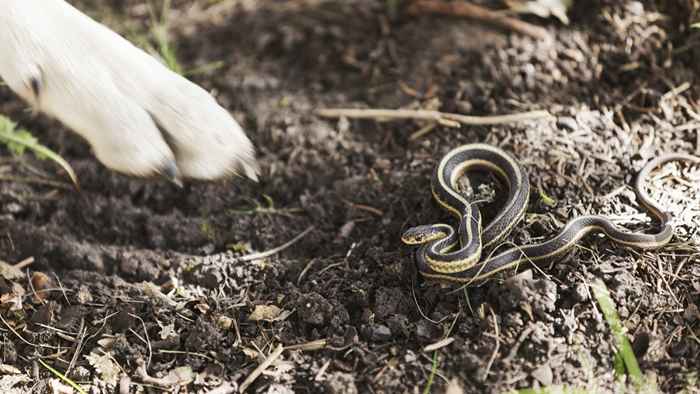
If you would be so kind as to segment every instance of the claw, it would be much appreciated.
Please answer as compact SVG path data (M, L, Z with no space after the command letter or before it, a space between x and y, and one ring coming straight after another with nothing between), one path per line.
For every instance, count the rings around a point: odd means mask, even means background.
M175 185L179 188L183 188L183 183L181 174L179 170L175 161L168 161L165 165L161 170L160 173L165 179L169 181Z
M252 164L244 164L242 165L243 169L243 172L247 178L257 183L259 181L258 177L260 172L260 169L257 163L258 162L253 161Z

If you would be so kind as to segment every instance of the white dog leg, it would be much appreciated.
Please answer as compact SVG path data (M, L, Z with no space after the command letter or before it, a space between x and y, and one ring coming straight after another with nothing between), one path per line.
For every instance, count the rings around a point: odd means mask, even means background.
M258 170L252 145L236 121L203 89L174 72L117 34L83 14L62 0L4 0L0 12L0 75L10 88L36 108L58 119L88 140L99 160L109 168L129 174L144 176L160 173L175 178L214 179L232 174L245 175L256 180Z

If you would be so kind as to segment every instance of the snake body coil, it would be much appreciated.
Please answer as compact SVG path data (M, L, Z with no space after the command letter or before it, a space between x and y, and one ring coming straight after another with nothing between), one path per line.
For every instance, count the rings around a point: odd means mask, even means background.
M408 229L402 236L404 244L420 246L416 255L416 263L419 271L425 278L466 283L483 280L499 272L528 262L547 263L560 258L587 234L600 231L614 241L625 246L647 249L659 248L669 242L674 233L669 214L661 210L649 197L642 185L653 169L669 161L687 161L700 163L700 158L682 154L669 154L650 161L639 173L634 186L639 202L661 223L658 232L652 234L632 233L613 223L606 217L594 215L579 216L573 219L554 237L544 242L513 248L487 256L483 254L493 251L523 217L528 204L529 190L529 181L521 165L507 153L496 147L484 144L469 144L453 149L441 160L434 173L432 181L432 195L439 204L459 219L458 230L447 224L422 225ZM458 191L457 182L466 172L475 169L485 169L498 175L508 185L508 194L504 205L490 223L483 228L480 212L476 204L468 202Z

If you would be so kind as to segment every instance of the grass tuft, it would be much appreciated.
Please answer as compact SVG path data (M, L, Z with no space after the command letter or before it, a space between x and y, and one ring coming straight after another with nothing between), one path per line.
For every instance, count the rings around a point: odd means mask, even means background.
M156 50L168 68L182 76L184 71L182 66L177 59L176 47L171 42L169 32L169 23L168 18L171 6L171 0L164 0L161 9L159 13L160 17L157 17L154 11L154 7L149 4L149 9L151 17L151 34L154 39L157 46Z
M56 163L67 173L75 187L79 187L77 176L69 163L58 154L38 142L38 140L27 130L17 128L17 124L13 122L7 117L0 115L0 144L5 145L12 154L18 156L22 156L29 149L39 160L50 160Z

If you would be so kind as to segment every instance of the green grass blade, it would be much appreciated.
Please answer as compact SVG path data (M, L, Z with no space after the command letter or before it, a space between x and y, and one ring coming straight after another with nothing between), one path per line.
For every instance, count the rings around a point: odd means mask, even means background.
M632 349L630 341L624 332L622 324L608 290L602 280L596 280L592 286L593 293L613 334L618 351L618 355L622 360L629 376L632 382L637 385L642 385L645 381L635 355Z
M432 366L430 376L429 374L428 380L425 387L423 391L423 394L429 394L431 393L431 389L437 372L437 367L438 353L436 350L433 354Z
M64 382L72 387L81 394L87 394L85 390L76 383L61 373L44 362L42 359L38 358L38 362L45 368Z
M79 187L78 178L70 164L59 155L50 149L38 143L32 138L25 138L21 136L16 132L6 127L0 127L0 143L2 141L16 145L25 147L33 152L40 158L44 157L53 161L66 171L72 182L77 189ZM0 116L0 121L5 122L10 122L9 119Z
M613 365L614 373L616 377L619 377L624 376L626 371L625 364L624 360L620 352L616 352L614 356Z

